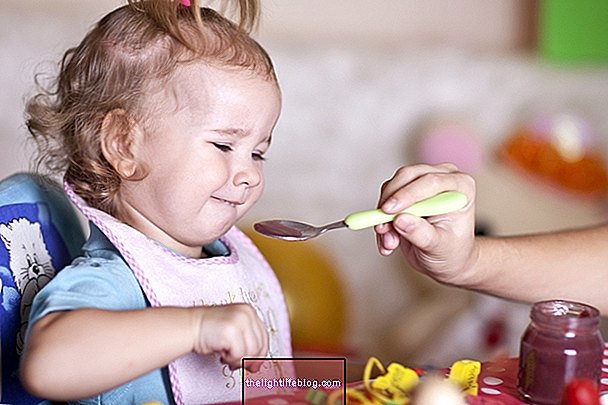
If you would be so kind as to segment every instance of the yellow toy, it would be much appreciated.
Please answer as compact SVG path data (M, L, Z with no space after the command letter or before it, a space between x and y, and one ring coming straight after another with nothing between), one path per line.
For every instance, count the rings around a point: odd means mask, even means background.
M418 386L424 384L423 379L424 372L415 370L396 363L391 363L386 369L376 357L371 357L368 361L364 370L363 380L362 384L346 388L346 403L354 405L406 405L411 403L413 393ZM447 379L460 389L462 396L478 394L478 384L477 379L481 371L481 363L473 360L459 360L452 364ZM343 390L337 390L330 393L327 398L327 405L341 404L340 399L343 394ZM381 374L375 378L371 378L375 369Z

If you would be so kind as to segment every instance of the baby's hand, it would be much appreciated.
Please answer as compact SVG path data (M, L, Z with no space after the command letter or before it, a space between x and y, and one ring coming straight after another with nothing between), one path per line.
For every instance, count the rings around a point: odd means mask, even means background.
M205 355L213 353L219 353L222 361L232 369L240 368L242 357L263 357L267 355L268 349L268 339L267 328L250 305L242 303L217 306L194 307L196 313L194 331L194 351L199 354ZM256 372L260 362L250 362L250 371Z

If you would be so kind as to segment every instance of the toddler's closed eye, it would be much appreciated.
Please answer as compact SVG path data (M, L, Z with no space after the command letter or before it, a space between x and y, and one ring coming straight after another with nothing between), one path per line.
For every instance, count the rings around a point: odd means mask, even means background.
M229 152L233 150L233 149L230 145L226 144L219 143L213 142L212 144L218 149L223 152Z
M266 159L264 153L259 152L256 152L252 153L253 160L258 161L265 161Z

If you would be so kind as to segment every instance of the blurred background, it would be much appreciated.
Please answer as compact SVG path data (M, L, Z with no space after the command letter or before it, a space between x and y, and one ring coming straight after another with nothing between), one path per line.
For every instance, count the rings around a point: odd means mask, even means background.
M251 223L267 218L292 218L319 225L338 219L353 211L376 207L380 186L401 164L453 161L476 178L478 187L477 206L480 233L504 235L568 228L602 222L606 217L605 198L607 183L604 156L608 149L608 3L601 0L560 1L497 0L262 0L263 18L255 35L273 56L284 95L284 106L266 166L267 186L264 197L241 224L268 257L283 284L291 315L296 350L347 353L360 360L375 355L385 361L444 366L461 357L484 359L502 354L517 355L519 338L528 321L529 306L441 286L414 273L397 255L385 258L378 255L372 230L332 232L319 239L299 244L273 241L252 234ZM123 2L117 0L75 1L2 0L0 10L0 176L27 169L32 149L26 142L23 114L24 100L34 92L34 74L52 72L66 48L76 44L97 19Z

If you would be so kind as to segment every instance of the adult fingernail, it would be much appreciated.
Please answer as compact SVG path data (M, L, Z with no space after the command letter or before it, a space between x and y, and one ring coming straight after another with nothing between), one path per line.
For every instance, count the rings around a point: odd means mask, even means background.
M388 249L384 248L381 248L380 250L380 254L383 256L389 256L392 252L393 250Z
M391 250L396 248L398 246L399 240L398 236L392 232L390 232L383 235L383 246L387 249Z
M397 217L394 222L394 226L404 233L410 233L414 230L415 226L415 224L410 222L406 219L401 217Z
M388 199L382 206L383 211L387 212L388 211L392 211L397 207L398 201L396 198L392 197Z

